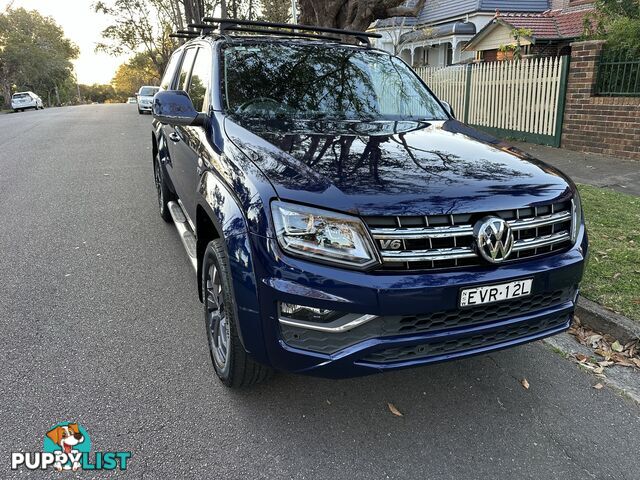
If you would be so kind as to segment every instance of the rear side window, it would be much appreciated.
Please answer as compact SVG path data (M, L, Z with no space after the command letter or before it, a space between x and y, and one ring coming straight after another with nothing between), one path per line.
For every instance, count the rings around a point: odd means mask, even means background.
M212 65L211 56L207 48L199 48L192 71L187 91L191 99L196 110L202 113L208 106L206 91L210 82Z
M171 88L173 80L175 76L175 72L179 63L180 58L182 52L176 52L170 59L161 82L160 87L163 90L167 90Z
M187 86L186 81L187 83L196 52L196 48L191 48L186 51L182 64L178 84L178 89L186 90Z

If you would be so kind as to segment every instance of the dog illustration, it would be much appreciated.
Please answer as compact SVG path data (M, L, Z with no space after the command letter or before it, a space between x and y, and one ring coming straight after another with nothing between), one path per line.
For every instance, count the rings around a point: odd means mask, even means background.
M78 450L73 449L73 447L84 441L84 437L79 430L77 423L71 423L65 426L59 426L47 432L47 436L57 445L61 447L62 451L66 454L73 453L79 453ZM71 470L75 471L79 470L81 466L79 462L75 462L71 465L67 464L63 466L60 462L55 462L54 467L57 471L67 470Z

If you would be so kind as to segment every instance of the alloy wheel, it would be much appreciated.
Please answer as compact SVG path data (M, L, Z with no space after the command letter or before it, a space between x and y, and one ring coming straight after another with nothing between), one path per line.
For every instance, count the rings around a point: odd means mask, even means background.
M211 265L208 269L206 279L206 294L207 328L213 357L218 369L224 370L228 361L230 337L229 321L225 312L220 274L215 265Z

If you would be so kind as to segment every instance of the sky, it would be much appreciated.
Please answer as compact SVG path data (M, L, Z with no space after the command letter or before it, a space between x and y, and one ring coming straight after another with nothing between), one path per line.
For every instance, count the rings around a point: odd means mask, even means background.
M82 84L109 83L119 65L127 61L128 56L114 57L104 53L95 53L95 45L102 40L100 33L109 24L109 18L102 14L95 13L91 7L95 0L13 0L13 8L21 7L38 10L43 15L53 17L57 24L61 26L65 33L66 37L73 41L80 49L80 56L74 63L78 82ZM11 0L0 0L0 11L4 10Z

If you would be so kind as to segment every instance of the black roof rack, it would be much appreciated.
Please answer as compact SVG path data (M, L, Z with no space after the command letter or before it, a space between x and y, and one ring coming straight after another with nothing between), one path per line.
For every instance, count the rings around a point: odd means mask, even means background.
M327 39L337 41L341 41L341 38L333 36L314 34L295 32L284 30L277 31L273 30L256 28L240 27L232 27L225 28L225 32L227 30L238 32L261 33L259 34L288 36L306 38L323 39Z
M196 32L187 34L188 33L180 33L176 32L169 35L170 38L174 38L191 39L196 38L200 36L200 34Z
M340 37L353 37L370 47L370 38L381 38L380 34L324 27L257 21L210 17L203 17L202 23L188 24L189 28L198 30L179 30L170 36L174 38L193 38L210 33L218 29L221 35L230 32L236 32L257 33L267 35L274 35L342 41Z

